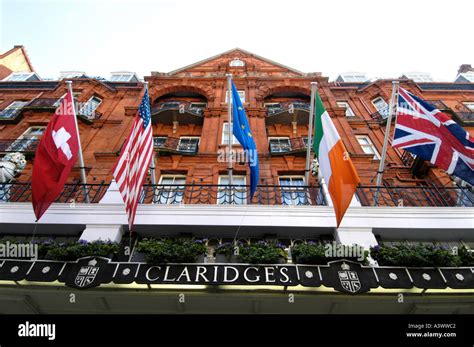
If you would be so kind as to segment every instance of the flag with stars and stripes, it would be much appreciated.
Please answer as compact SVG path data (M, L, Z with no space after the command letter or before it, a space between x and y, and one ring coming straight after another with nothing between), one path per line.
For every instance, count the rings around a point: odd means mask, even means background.
M149 102L148 90L146 88L130 133L123 147L118 161L113 171L113 175L126 206L126 209L130 231L131 231L133 226L140 195L153 155L153 142L151 122L151 114Z

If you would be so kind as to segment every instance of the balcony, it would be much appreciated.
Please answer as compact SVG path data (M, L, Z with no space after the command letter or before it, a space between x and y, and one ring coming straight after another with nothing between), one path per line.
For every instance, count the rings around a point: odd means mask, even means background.
M160 102L152 106L151 111L152 119L153 123L156 123L172 125L175 121L181 124L191 124L202 125L204 109L207 107L206 103L196 102L174 101L168 101L164 102Z
M382 109L380 110L371 114L370 116L372 120L380 123L385 124L387 120L389 115L389 111L388 107L384 109Z
M155 150L159 151L160 153L167 154L196 155L198 151L199 147L199 138L185 138L163 137L154 137L153 141Z
M277 103L269 103L265 106L267 109L266 125L282 124L286 124L290 125L295 122L299 125L305 125L309 123L309 119L310 103L301 101L287 101L289 102Z
M450 110L450 109L443 101L439 100L428 100L430 101L426 101L436 107L437 109L443 112L443 111Z
M142 204L152 204L172 205L176 204L195 205L270 205L289 206L327 206L326 200L320 186L301 186L259 185L251 201L249 195L249 186L243 185L231 185L177 184L173 185L144 185L140 200ZM373 206L376 195L379 207L474 207L474 193L467 188L459 187L417 186L394 187L388 186L359 186L356 193L357 199L362 206ZM56 200L57 203L86 203L86 195L91 203L97 203L101 200L110 184L66 184L60 195ZM31 183L2 183L0 187L0 203L11 202L31 203Z
M271 139L270 137L269 144L269 150L270 154L274 156L283 155L295 154L296 155L301 154L305 155L307 148L307 137L298 137L296 138L279 138Z
M459 103L456 109L453 113L455 120L463 126L473 126L474 124L474 111L469 108L463 104Z
M40 141L39 139L35 138L27 138L23 139L0 139L0 153L14 152L18 152L26 154L34 154Z
M39 98L35 99L30 103L26 106L23 108L27 109L36 110L53 111L59 106L59 102L63 99L55 98Z
M377 198L377 206L410 207L474 207L474 192L467 188L461 187L416 186L398 187L394 186L372 187L362 186L357 188L357 197L362 206L375 206L375 198Z

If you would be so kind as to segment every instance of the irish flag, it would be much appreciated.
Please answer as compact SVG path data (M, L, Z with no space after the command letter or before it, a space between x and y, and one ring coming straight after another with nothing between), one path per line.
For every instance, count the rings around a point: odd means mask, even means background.
M313 148L319 162L319 169L327 185L334 207L338 228L351 201L359 182L359 178L355 168L335 127L328 113L325 109L318 92L316 93L315 124Z

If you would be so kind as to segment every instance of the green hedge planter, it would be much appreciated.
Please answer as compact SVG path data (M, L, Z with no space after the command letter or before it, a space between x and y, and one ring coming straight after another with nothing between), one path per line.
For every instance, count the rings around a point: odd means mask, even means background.
M141 253L144 253L147 263L153 264L176 263L189 263L196 262L199 256L207 252L207 248L202 240L194 240L168 239L164 240L144 239L138 243L136 250Z
M399 245L395 246L376 246L371 248L371 255L373 259L377 261L380 266L395 266L418 267L447 267L470 266L474 266L474 255L464 247L459 248L457 251L443 247L420 245Z
M362 258L357 256L337 256L337 252L332 251L333 244L322 244L314 242L305 243L297 244L291 247L291 253L293 262L300 264L325 265L329 262L342 259L346 259L351 261L358 262L363 264L367 264L368 251L365 251ZM333 255L333 252L335 256L327 256L327 254ZM330 252L328 252L328 248L332 248ZM353 247L357 245L352 246L345 246L348 247Z
M239 253L237 257L239 261L243 263L258 264L271 264L286 263L287 259L287 254L285 250L284 251L285 246L280 244L269 243L264 241L260 241L255 243L249 244L241 244L239 247Z

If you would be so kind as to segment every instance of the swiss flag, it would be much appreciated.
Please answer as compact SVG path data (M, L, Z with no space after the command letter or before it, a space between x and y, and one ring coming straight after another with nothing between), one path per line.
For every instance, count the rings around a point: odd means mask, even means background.
M68 91L49 123L37 148L34 163L32 177L32 201L35 215L38 221L41 217L58 196L62 190L69 174L78 157L79 146L76 125L73 96L71 91Z

